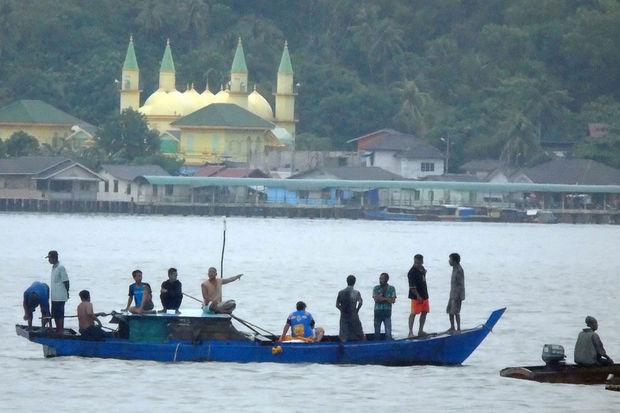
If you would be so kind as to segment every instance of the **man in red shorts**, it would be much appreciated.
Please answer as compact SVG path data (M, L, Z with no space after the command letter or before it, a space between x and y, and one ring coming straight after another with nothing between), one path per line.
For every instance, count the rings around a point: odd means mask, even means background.
M423 265L423 256L417 253L414 257L414 264L408 273L409 291L408 297L411 299L411 313L409 317L409 329L408 338L416 337L413 334L413 328L415 320L417 314L420 314L420 321L418 333L419 337L427 335L423 330L424 325L426 320L426 316L430 309L429 304L429 298L426 280L426 270Z

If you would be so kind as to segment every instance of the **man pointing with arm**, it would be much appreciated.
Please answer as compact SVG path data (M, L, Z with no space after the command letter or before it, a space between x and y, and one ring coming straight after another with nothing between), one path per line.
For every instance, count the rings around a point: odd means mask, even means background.
M214 267L210 267L208 271L208 279L204 281L201 285L203 299L204 311L212 313L227 314L231 314L237 306L234 300L229 300L222 302L222 285L238 280L242 277L243 274L239 274L235 276L227 278L217 278L217 271Z

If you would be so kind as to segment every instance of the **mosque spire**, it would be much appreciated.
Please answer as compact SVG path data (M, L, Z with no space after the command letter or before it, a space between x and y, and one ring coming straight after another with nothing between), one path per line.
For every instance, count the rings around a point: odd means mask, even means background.
M160 68L159 79L159 87L165 91L170 92L176 89L176 82L175 69L170 45L170 41L171 40L167 39L165 50L163 55Z
M161 72L175 72L175 69L171 51L170 44L170 39L167 39L167 42L163 57L161 62L160 71Z
M285 40L283 52L281 58L280 64L278 69L278 73L283 74L289 75L293 75L293 71L290 57L288 49L288 42L286 41Z
M122 69L123 70L139 70L135 53L133 41L133 37L134 36L130 35L129 44L127 50L126 55Z
M248 72L245 60L241 37L238 38L238 43L236 51L234 57L231 69L231 73L246 73Z

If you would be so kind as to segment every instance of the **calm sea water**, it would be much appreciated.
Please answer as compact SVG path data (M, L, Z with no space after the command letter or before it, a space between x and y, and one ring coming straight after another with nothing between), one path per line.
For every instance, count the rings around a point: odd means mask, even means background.
M588 313L598 318L601 336L609 354L620 361L620 226L386 222L229 218L224 275L245 274L242 280L225 286L224 297L237 299L237 315L277 333L298 299L303 299L316 320L331 334L337 334L338 316L334 301L348 274L356 274L365 302L360 314L366 331L372 328L371 292L380 272L388 272L399 296L393 312L394 335L405 336L409 304L406 295L406 275L414 252L425 255L431 305L426 331L445 330L449 325L445 310L450 281L449 252L460 252L466 276L467 299L462 306L464 328L481 324L493 309L508 306L506 314L489 337L461 367L399 367L209 363L164 364L152 362L70 358L43 359L41 347L16 336L13 325L22 321L21 294L33 280L49 280L49 265L44 258L49 249L57 249L71 279L71 295L66 314L75 314L79 289L90 289L95 311L120 310L126 303L131 270L139 267L157 292L169 266L178 268L184 291L197 297L208 266L219 266L223 221L217 218L0 214L0 293L5 310L0 313L0 373L2 380L0 411L46 410L63 412L124 410L154 412L171 410L189 412L219 409L226 411L337 411L348 407L362 412L380 409L446 411L515 409L533 411L620 411L620 395L603 387L543 384L500 378L499 371L502 367L538 364L543 343L564 344L571 359L574 341ZM184 307L197 307L197 303L184 299Z

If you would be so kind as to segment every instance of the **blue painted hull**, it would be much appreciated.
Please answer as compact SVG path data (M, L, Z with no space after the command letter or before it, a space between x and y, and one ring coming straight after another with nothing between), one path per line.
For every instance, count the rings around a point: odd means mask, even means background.
M417 219L415 215L403 213L392 213L381 210L372 210L368 211L363 211L364 218L372 220L380 220L403 221L416 221Z
M88 341L75 338L68 339L29 335L27 328L23 326L16 326L19 334L38 344L42 344L47 356L73 356L171 362L180 361L212 361L249 363L253 362L304 363L342 364L369 364L403 366L424 364L439 365L457 365L463 363L486 337L505 311L505 307L493 312L485 324L474 329L466 330L454 335L442 334L422 339L407 339L384 341L368 341L344 343L334 342L306 343L277 343L239 340L229 341L212 340L194 344L188 341L173 340L163 343L133 342L127 339L110 338L103 341Z

